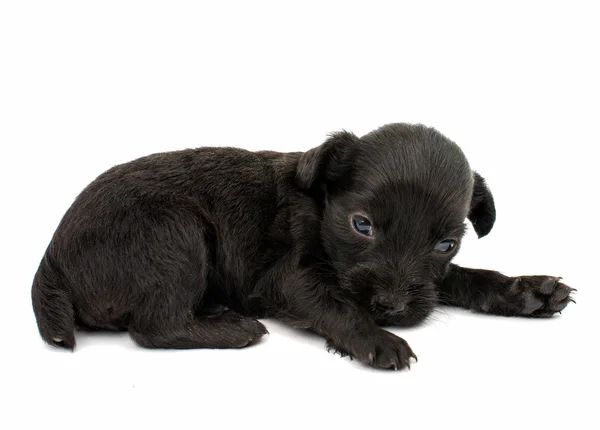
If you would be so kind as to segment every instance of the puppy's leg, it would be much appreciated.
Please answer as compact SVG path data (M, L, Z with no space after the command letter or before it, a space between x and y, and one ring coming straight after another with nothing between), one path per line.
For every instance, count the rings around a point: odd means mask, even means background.
M343 356L347 355L375 368L399 370L406 367L410 367L410 358L417 358L405 340L377 326L370 316L350 300L340 296L339 287L332 285L327 285L309 277L301 282L301 287L296 284L291 290L295 294L288 296L291 306L290 313L285 315L277 315L280 319L295 327L310 329L326 338L328 350L332 349L338 352Z
M103 263L108 267L103 271L95 270L94 290L88 293L94 297L94 306L88 306L79 315L90 327L103 328L120 321L126 321L125 325L136 343L148 348L239 348L255 342L266 333L265 327L257 321L223 309L219 312L209 314L207 307L213 300L207 295L210 288L211 267L215 266L211 258L211 232L202 218L194 208L193 203L183 201L173 207L171 201L134 207L120 223L129 227L114 240L115 245L102 250ZM108 318L95 308L104 309L110 306L115 317ZM82 264L76 267L87 267Z
M133 312L129 326L129 332L134 341L141 346L149 348L168 348L181 349L204 348L240 348L255 343L268 331L259 321L239 315L223 306L215 306L205 293L211 289L209 272L210 262L207 247L202 240L190 247L194 251L190 253L173 245L161 253L159 261L171 263L160 270L153 270L140 271L136 280L140 287L136 289L145 291Z
M471 309L476 311L500 315L513 316L549 317L558 312L562 311L573 300L570 295L573 289L560 282L560 278L548 276L531 276L509 277L494 271L463 268L455 265L450 265L449 271L440 286L442 303Z
M147 322L139 327L131 327L130 332L133 339L141 346L149 348L166 348L181 349L204 348L240 348L254 344L264 335L268 333L263 324L256 320L242 316L232 311L228 311L218 316L196 316L191 314L186 318L179 321L172 321L167 327L159 320L151 323Z
M240 315L224 307L215 308L206 308L205 292L209 282L206 264L199 267L191 260L185 263L183 258L179 258L177 268L169 272L164 271L154 279L146 278L144 282L146 293L137 305L133 312L129 326L130 336L141 346L151 348L171 348L180 349L203 348L239 348L255 343L267 332L265 327L258 321Z

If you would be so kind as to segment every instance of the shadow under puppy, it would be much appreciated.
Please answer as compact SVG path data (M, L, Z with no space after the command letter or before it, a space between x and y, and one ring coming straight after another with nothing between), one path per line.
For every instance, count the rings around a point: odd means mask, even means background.
M564 309L569 302L571 289L554 277L536 276L512 278L493 271L465 269L449 263L459 248L467 217L480 237L490 232L496 218L493 198L481 176L473 172L460 148L434 129L419 125L388 124L360 138L349 132L334 133L325 143L304 153L253 152L230 148L202 148L150 155L112 168L93 181L77 198L60 223L43 258L33 282L32 299L40 334L48 344L74 349L76 327L98 330L127 330L139 345L152 348L239 348L255 343L268 331L255 318L274 316L296 327L313 330L327 339L329 347L377 368L400 369L409 365L414 353L403 339L379 327L383 325L411 326L426 318L439 301L487 313L546 317Z

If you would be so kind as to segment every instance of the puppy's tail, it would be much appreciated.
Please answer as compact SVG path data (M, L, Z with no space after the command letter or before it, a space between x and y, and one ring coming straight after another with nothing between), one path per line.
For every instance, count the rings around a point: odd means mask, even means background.
M32 289L32 298L33 308L39 331L41 336L48 344L73 350L75 346L75 321L74 310L70 295L59 269L54 266L46 253L34 278Z

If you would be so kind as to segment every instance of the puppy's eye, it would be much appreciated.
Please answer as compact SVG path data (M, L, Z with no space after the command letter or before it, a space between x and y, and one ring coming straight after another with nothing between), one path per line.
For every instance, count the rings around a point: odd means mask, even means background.
M450 239L446 239L439 242L435 245L435 251L441 253L447 254L451 252L456 248L457 244L458 243L454 240Z
M357 232L363 235L368 236L373 236L373 228L371 222L366 217L359 215L352 215L352 222L353 226Z

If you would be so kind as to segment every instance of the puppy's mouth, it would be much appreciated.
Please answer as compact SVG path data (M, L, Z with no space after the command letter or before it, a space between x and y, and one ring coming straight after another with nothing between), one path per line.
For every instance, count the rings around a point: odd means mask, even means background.
M341 285L353 294L356 299L371 315L381 325L409 326L417 324L425 319L430 315L438 301L436 283L421 278L415 279L409 279L399 282L397 272L383 270L378 266L366 263L357 265L343 277Z
M431 312L430 310L408 308L401 312L379 311L374 311L373 316L377 324L383 326L409 327L417 325L425 320L429 316Z
M416 325L424 321L432 312L437 302L437 292L433 285L427 285L409 292L403 299L388 301L383 303L374 296L371 300L371 312L377 323L381 325L407 327Z
M373 299L371 303L371 308L374 314L379 315L390 317L397 317L402 315L408 312L408 303L403 302L390 306L383 305Z

